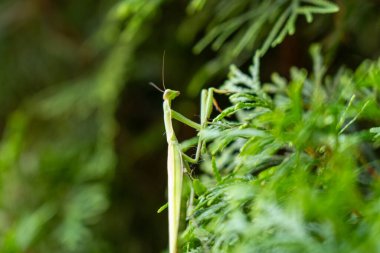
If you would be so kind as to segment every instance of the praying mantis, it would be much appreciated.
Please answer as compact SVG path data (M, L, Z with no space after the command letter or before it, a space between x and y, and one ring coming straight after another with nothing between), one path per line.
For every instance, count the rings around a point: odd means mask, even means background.
M163 101L164 123L168 147L167 158L168 193L168 212L169 234L169 253L177 253L177 249L178 233L180 220L181 198L184 167L188 167L188 163L197 163L199 160L203 142L199 137L196 152L194 159L183 152L173 129L172 118L187 125L199 131L203 130L207 126L209 118L212 112L213 105L215 101L213 96L214 92L219 93L227 93L226 91L213 88L203 89L201 93L201 101L200 124L193 121L187 118L181 114L175 111L171 108L171 104L174 99L180 95L180 92L175 90L167 89L166 88L163 81L164 90L158 88L155 84L151 83L150 84L157 89L163 92Z

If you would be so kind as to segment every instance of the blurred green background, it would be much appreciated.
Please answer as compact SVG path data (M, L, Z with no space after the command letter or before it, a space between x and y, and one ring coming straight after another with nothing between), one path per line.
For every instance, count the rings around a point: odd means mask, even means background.
M0 252L161 252L167 245L167 213L157 214L156 210L166 201L166 147L162 117L162 95L147 84L151 81L161 85L162 56L165 49L165 82L168 87L181 91L181 97L175 104L175 109L197 121L199 90L207 86L220 86L231 63L244 67L249 65L255 50L263 44L281 10L292 1L251 1L119 0L78 1L28 0L2 0L0 4L0 240ZM262 59L262 80L268 79L271 72L276 71L286 76L291 66L310 68L307 49L312 42L321 42L332 72L342 65L354 68L366 58L377 59L380 51L380 3L375 0L336 0L340 10L337 14L317 15L311 25L303 18L296 19L297 33L287 37L281 45L268 51ZM257 20L255 16L235 30L219 47L202 41L219 22L235 18L259 7L268 15L258 35L241 44L242 37ZM195 132L178 124L178 134L182 140L192 136Z

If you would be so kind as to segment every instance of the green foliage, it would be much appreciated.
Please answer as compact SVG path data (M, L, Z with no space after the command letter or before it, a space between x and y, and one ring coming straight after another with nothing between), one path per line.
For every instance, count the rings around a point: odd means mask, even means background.
M324 13L330 13L338 11L338 7L329 1L321 0L293 0L289 1L253 1L237 1L232 5L225 1L216 1L212 7L219 11L213 18L210 23L210 30L204 38L196 45L194 50L198 53L204 49L207 45L211 44L214 50L219 50L223 46L230 47L226 51L234 56L238 55L247 47L252 47L260 37L264 41L260 47L260 54L264 55L269 48L277 45L283 41L286 35L293 35L295 31L295 27L298 16L302 15L305 16L308 22L312 22L314 14ZM226 40L232 36L233 37L227 44ZM272 28L268 30L268 23ZM195 0L192 6L196 4ZM197 3L197 7L201 4Z
M194 78L189 87L189 92L196 92L199 84L205 81L205 73L214 73L229 64L235 59L245 53L257 49L262 57L269 49L281 43L287 35L294 35L296 23L300 15L304 16L309 24L313 20L313 16L317 14L323 14L337 12L339 8L331 2L324 0L318 0L258 1L250 1L246 0L233 2L229 1L192 1L189 7L191 11L202 9L202 13L198 14L195 18L202 17L200 22L196 23L202 28L207 25L207 33L194 47L195 53L199 53L210 45L212 49L219 52L219 56L205 66ZM207 14L209 17L203 17Z
M116 157L113 144L117 127L114 117L119 95L125 81L126 68L133 58L136 49L144 35L140 30L141 26L147 25L161 1L152 1L145 3L138 1L123 1L109 11L101 27L91 38L91 49L100 51L109 50L108 56L90 73L49 88L29 98L20 105L18 110L11 115L5 127L5 134L0 144L1 197L0 226L0 252L26 252L30 251L47 252L103 252L108 249L105 243L95 232L93 226L99 222L100 216L109 208L108 185L116 163ZM120 29L120 24L127 21L126 25Z
M221 112L201 135L208 143L202 166L205 173L201 178L207 189L192 201L191 212L187 217L188 225L182 237L184 252L375 252L380 246L376 235L380 234L379 222L377 216L380 193L378 175L380 164L369 132L378 133L378 128L368 128L380 125L379 88L380 61L363 63L355 73L342 68L335 76L326 76L318 46L314 46L311 51L314 59L314 72L309 75L305 69L291 68L289 81L274 72L271 82L263 83L259 80L259 60L256 56L248 76L233 65L228 79L221 88L231 92L229 98L232 105ZM366 122L366 128L362 126L361 122Z

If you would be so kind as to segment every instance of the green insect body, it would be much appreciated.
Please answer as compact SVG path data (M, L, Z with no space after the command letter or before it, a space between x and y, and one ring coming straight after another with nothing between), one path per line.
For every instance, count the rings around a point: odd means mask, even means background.
M211 114L214 100L213 97L214 92L223 93L227 93L226 91L218 90L211 88L207 90L203 89L201 95L201 103L200 124L197 123L187 118L181 114L171 109L171 102L180 95L179 91L168 89L164 90L163 101L164 121L168 147L167 167L168 181L168 206L169 212L168 216L169 226L169 253L177 253L178 233L180 220L181 198L183 177L184 169L187 165L188 162L193 163L197 163L199 159L202 146L204 142L199 137L195 158L192 158L182 152L181 148L174 131L172 123L172 119L175 119L199 131L203 129L207 126L207 121Z

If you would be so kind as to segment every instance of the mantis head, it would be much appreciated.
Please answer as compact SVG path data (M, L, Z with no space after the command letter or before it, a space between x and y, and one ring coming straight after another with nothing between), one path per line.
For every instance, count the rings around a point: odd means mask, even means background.
M181 94L179 93L181 92L169 89L167 89L164 91L163 98L164 100L168 100L170 101L174 99Z

